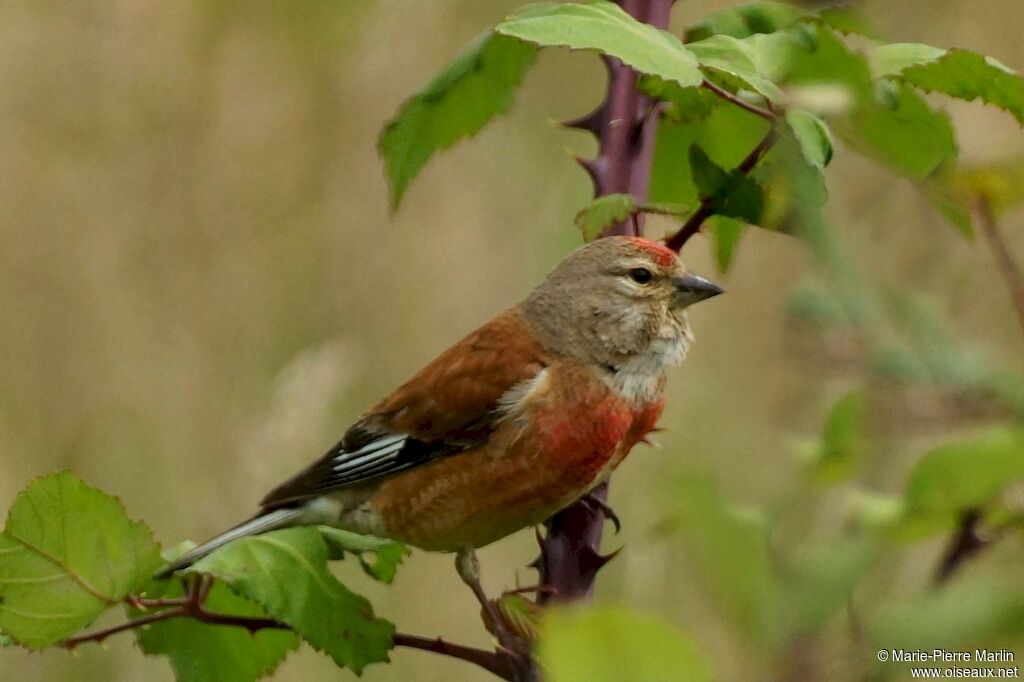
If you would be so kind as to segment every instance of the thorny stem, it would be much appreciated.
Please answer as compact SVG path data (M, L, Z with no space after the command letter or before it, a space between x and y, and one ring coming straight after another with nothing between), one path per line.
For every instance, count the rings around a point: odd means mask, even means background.
M695 211L677 232L666 239L666 247L678 252L690 238L699 232L704 222L715 213L715 197L708 197L703 200ZM746 175L752 171L775 142L775 134L773 128L738 166L737 170Z
M639 202L647 198L659 108L636 91L636 73L614 58L605 58L610 80L605 101L595 112L569 125L592 132L599 140L599 154L595 160L580 161L593 180L596 196L614 193L629 193ZM599 554L604 518L584 504L575 503L546 521L547 533L540 541L541 554L536 563L543 588L538 595L538 602L579 600L591 596L597 571L609 559ZM667 28L673 0L617 0L624 10L638 20L663 29ZM609 227L602 236L642 234L644 215L639 214ZM594 499L604 504L607 498L607 483L590 493Z
M186 597L151 599L132 595L124 599L126 603L136 608L164 608L159 611L143 615L115 625L68 638L63 644L64 648L71 650L82 644L90 642L100 643L112 635L171 619L187 617L206 624L241 627L252 633L266 629L291 629L287 625L270 618L247 617L213 612L206 608L205 601L213 582L207 575L190 584ZM491 651L447 642L440 638L430 638L404 633L396 633L393 638L395 646L417 649L455 658L477 665L505 680L514 679L505 658Z

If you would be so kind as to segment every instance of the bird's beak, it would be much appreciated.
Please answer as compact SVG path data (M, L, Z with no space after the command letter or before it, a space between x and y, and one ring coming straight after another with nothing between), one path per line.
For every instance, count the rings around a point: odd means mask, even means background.
M684 307L692 304L718 295L723 293L723 289L712 281L693 274L688 274L672 279L675 287L675 297L677 304Z

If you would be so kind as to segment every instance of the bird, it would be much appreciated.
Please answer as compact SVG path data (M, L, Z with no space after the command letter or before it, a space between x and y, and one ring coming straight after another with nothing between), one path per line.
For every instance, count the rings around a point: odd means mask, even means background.
M591 241L568 254L524 299L452 345L400 387L368 409L322 457L266 494L255 516L190 551L166 566L159 575L165 578L236 539L290 526L320 524L390 539L429 551L456 553L457 572L482 601L475 550L515 532L540 523L602 484L635 445L654 429L663 409L667 370L683 361L693 337L686 313L689 306L722 293L720 286L687 270L675 252L660 243L640 237L613 236Z

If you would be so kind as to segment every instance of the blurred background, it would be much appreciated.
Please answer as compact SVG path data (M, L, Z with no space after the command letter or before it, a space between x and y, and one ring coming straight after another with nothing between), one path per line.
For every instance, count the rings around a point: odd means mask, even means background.
M130 514L147 522L164 545L203 538L246 516L267 489L325 450L360 412L461 335L522 297L558 258L581 242L571 218L591 197L590 183L566 153L594 154L592 139L549 123L589 111L602 97L604 70L592 55L545 50L508 115L430 163L391 216L375 138L396 108L476 35L519 3L511 0L215 2L5 0L0 18L0 510L35 476L65 467L123 500ZM686 364L674 372L658 448L639 448L614 478L610 498L625 526L605 547L626 547L600 576L599 599L659 614L692 635L709 656L719 679L748 680L764 654L737 634L737 625L708 595L706 577L686 559L688 545L667 529L688 481L713 479L724 495L743 504L770 508L805 483L803 454L835 400L852 386L871 386L871 452L863 481L879 493L898 493L915 458L937 438L1015 411L984 388L984 381L1020 370L1024 341L984 240L964 241L907 182L842 149L830 168L830 225L850 258L838 275L790 237L750 229L729 274L718 274L704 238L692 239L683 255L693 269L719 278L730 293L691 312L698 339ZM1024 8L1018 0L873 0L862 9L888 40L972 48L1024 69ZM338 570L401 630L485 646L476 606L446 557L414 552L391 588L372 584L352 565ZM0 670L18 670L18 680L172 680L166 660L140 656L130 634L74 652L3 650ZM963 160L983 162L1024 152L1024 136L1008 115L979 104L947 103L961 138ZM535 581L533 533L523 532L482 551L486 585L491 592ZM368 668L366 680L487 680L487 674L430 654L397 649L391 665ZM889 555L876 597L919 590L929 581L943 545L937 540ZM284 661L275 680L346 679L330 660L305 647ZM836 294L870 303L880 287L901 294L853 326L835 321ZM1021 543L1008 541L965 570L1003 574L1024 559ZM683 0L675 8L676 31L702 15L735 3ZM818 531L838 525L840 498L813 492ZM1024 216L1018 210L1001 221L1012 250L1024 256ZM845 679L801 658L798 678ZM654 220L651 235L672 227Z

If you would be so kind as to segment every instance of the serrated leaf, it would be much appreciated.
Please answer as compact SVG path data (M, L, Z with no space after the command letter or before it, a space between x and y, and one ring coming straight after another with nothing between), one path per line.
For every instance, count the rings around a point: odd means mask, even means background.
M979 99L1009 112L1019 123L1024 124L1024 79L1018 73L996 60L971 51L959 49L945 50L925 45L904 43L878 47L872 54L872 64L879 75L896 77L928 92L937 92L968 101Z
M546 613L542 622L542 635L539 645L539 658L546 672L545 678L551 682L620 682L624 680L642 680L646 682L700 682L711 679L707 664L693 643L681 632L656 617L609 606L557 609Z
M636 211L636 202L630 194L609 194L595 198L589 206L583 209L576 214L574 221L581 231L585 242L590 242L597 238L609 227L615 223L624 221Z
M244 628L203 623L192 618L183 617L160 621L134 631L140 647L148 655L166 655L174 672L176 682L253 682L272 672L290 652L298 647L299 637L287 629L264 629L251 633ZM256 618L267 617L266 613L253 603L235 594L223 584L215 581L205 601L206 608L217 613ZM184 596L180 580L152 582L146 589L145 596L149 598ZM145 612L128 607L129 617L138 617Z
M987 505L1008 486L1024 478L1024 432L1017 429L998 428L975 438L946 444L927 453L916 465L909 476L904 497L908 517L934 522L937 529L952 523L962 511Z
M274 618L292 628L313 647L330 655L337 664L349 668L359 674L368 663L387 661L395 626L387 621L376 617L369 602L364 597L351 593L327 568L328 550L320 531L313 527L297 527L240 539L196 563L189 571L209 574L225 582L237 593L259 604Z
M831 160L833 153L833 146L830 132L826 123L819 117L807 111L799 109L792 109L786 112L785 120L798 142L803 156L808 163L819 170L823 170Z
M33 648L42 648L59 642L92 622L98 615L146 582L160 564L159 549L145 525L129 518L119 500L87 485L68 471L35 479L16 499L9 512L5 530L0 536L0 627L18 643Z
M757 93L772 101L780 101L783 96L781 90L772 82L758 72L756 50L752 43L724 35L716 35L687 45L688 49L695 55L702 68L709 73L709 77L714 78L716 72L724 73L736 79L741 87Z
M654 75L686 87L701 84L703 77L695 58L673 34L636 20L613 2L599 1L587 4L564 3L528 5L501 21L495 28L496 32L543 46L557 46L594 51L615 57L639 72Z
M933 61L946 54L946 50L928 45L916 43L892 43L879 46L867 53L873 75L877 78L897 75L910 66Z
M330 560L342 559L347 552L356 555L364 571L376 580L389 584L394 580L398 567L409 551L404 545L395 541L350 532L327 526L318 526L328 549ZM366 557L367 553L373 555L373 559Z
M405 102L395 117L381 133L378 148L384 160L389 183L392 209L397 207L409 184L433 154L479 132L489 121L507 110L511 104L514 91L526 70L534 61L536 49L531 45L489 32L476 41L444 69L420 92Z
M844 6L832 6L821 10L817 18L820 22L843 34L857 34L878 39L878 31L866 18L863 14L854 7Z
M808 16L808 13L788 4L764 1L724 10L707 15L703 19L686 30L685 39L687 43L702 40L714 35L724 35L736 38L743 38L756 34L768 34L777 32Z
M947 114L930 107L923 97L905 85L897 83L881 83L875 100L864 104L848 121L841 122L836 128L853 147L911 178L924 179L942 164L956 158L958 152L954 130Z

